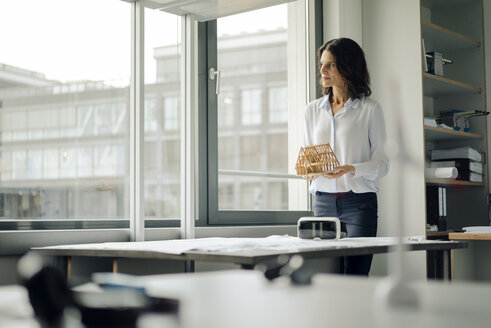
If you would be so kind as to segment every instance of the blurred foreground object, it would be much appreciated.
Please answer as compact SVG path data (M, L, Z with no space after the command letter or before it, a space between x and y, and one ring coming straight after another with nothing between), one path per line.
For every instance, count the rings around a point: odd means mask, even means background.
M179 305L177 301L173 299L148 297L143 290L125 287L103 289L96 291L73 291L69 289L61 272L55 267L48 264L43 257L27 253L19 262L18 271L23 284L27 288L30 301L35 315L42 327L68 327L72 328L83 327L115 327L126 328L135 327L138 319L143 313L177 314Z

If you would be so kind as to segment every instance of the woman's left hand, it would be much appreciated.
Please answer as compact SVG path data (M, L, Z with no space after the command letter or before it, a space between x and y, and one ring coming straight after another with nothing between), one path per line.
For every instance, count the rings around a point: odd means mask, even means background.
M346 174L354 174L355 172L355 167L352 165L344 165L342 166L336 167L336 168L330 171L323 174L322 176L323 176L330 179L335 179L340 177Z

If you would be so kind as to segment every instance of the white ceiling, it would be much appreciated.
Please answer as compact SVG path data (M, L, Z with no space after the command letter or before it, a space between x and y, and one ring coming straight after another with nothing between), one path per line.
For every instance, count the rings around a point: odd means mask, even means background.
M202 22L244 12L263 8L293 1L296 0L146 0L144 5L150 8L161 10L170 13L178 15L192 14L196 20Z

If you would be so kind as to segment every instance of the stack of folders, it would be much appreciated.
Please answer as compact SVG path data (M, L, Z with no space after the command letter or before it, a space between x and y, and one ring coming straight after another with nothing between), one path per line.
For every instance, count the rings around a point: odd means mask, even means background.
M446 187L431 186L427 186L426 194L427 216L427 223L430 225L437 226L439 231L445 231L447 228L447 204Z
M456 180L461 180L475 182L483 182L483 172L482 155L475 149L468 147L460 147L462 148L444 149L439 149L431 151L431 162L430 166L433 168L448 168L455 167L458 171Z
M468 227L464 227L461 229L465 232L470 233L491 233L491 226L470 226Z

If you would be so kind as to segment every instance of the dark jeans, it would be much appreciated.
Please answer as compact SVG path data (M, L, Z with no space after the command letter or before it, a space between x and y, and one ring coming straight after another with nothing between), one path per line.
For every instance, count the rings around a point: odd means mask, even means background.
M377 230L378 206L376 193L371 192L367 193L355 193L351 192L343 193L331 193L317 192L315 196L314 209L314 215L320 217L336 217L340 218L342 231L346 232L348 237L375 237ZM341 269L345 274L366 275L369 273L373 255L365 255L363 256L355 256L345 257L341 259Z

